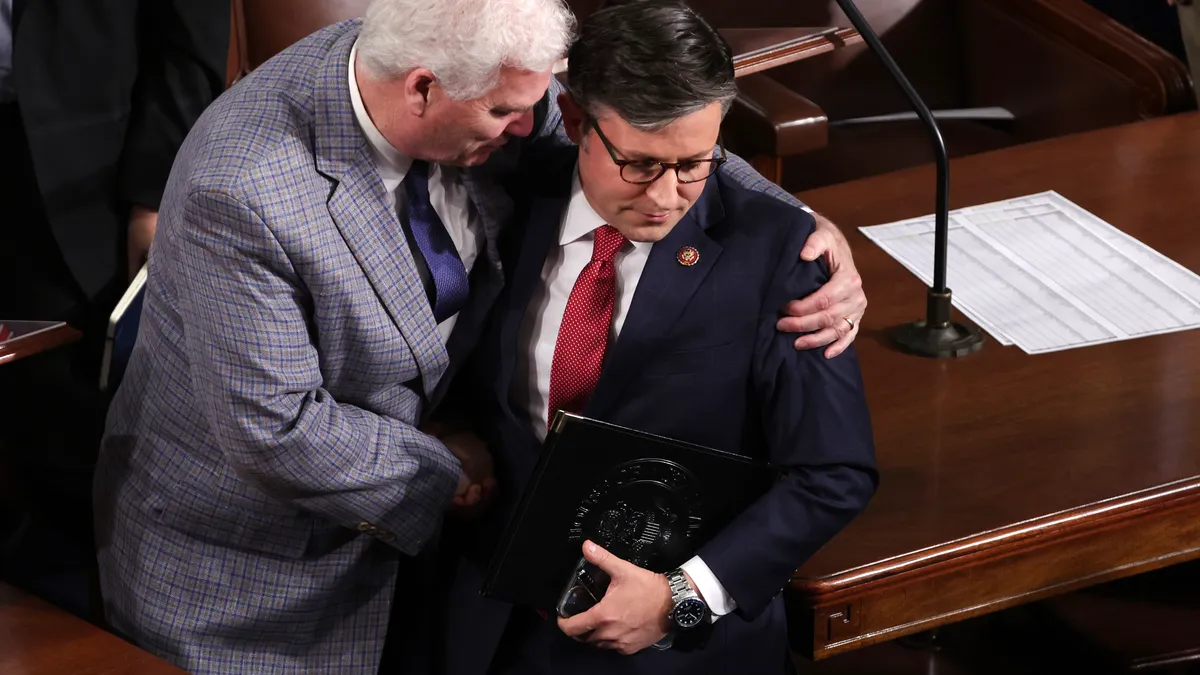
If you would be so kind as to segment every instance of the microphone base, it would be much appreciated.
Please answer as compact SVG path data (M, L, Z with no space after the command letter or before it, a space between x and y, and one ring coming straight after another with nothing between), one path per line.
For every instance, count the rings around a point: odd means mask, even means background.
M948 288L943 294L930 289L927 300L928 319L899 326L892 331L892 339L901 349L912 354L934 358L954 358L968 355L980 350L983 344L983 335L979 328L969 323L950 321L951 292Z
M974 353L982 347L983 339L979 329L969 324L953 323L940 327L930 327L925 320L915 322L897 327L892 334L893 341L900 347L909 353L934 358L952 358L964 356Z

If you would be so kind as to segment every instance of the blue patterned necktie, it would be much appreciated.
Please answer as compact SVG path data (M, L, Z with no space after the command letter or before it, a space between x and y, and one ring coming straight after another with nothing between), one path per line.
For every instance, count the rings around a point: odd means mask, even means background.
M429 164L424 161L414 160L404 179L408 220L411 234L424 258L434 283L435 291L433 305L436 322L441 323L455 314L464 306L469 294L469 280L458 251L440 219L432 207L429 194Z

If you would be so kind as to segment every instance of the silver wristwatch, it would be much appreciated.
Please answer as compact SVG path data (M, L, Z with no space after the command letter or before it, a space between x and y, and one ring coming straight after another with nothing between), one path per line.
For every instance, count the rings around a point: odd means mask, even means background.
M709 608L693 587L684 573L681 569L675 569L665 574L671 591L673 608L670 612L669 616L673 623L678 629L685 630L693 628L701 624L709 615Z

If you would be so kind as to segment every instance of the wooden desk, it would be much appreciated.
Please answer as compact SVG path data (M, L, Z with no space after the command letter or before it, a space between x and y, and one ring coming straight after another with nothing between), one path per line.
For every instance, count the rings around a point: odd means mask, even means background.
M864 41L854 28L741 28L737 29L718 29L729 44L734 54L735 77L740 77L777 67Z
M0 583L0 675L183 675L184 671L94 626L4 583Z
M741 77L805 59L864 41L854 28L781 27L777 28L734 28L717 30L729 44L733 54L735 77ZM565 85L567 78L567 60L563 59L555 71L560 81Z
M77 341L82 337L82 333L68 325L65 324L26 338L0 344L0 365L12 362Z
M799 194L802 199L840 225L850 238L870 301L858 347L872 412L882 481L878 494L862 515L799 570L793 584L793 647L816 659L1105 581L1200 557L1200 330L1034 356L989 340L981 352L958 360L934 360L897 353L890 347L884 329L923 316L925 293L921 282L857 232L856 227L930 214L934 203L934 170L927 166ZM1192 270L1200 268L1200 117L1190 113L954 160L951 171L953 208L1053 189Z

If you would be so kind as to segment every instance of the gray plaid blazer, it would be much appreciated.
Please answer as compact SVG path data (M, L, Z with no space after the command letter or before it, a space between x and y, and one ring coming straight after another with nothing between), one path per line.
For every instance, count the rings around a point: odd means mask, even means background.
M426 559L459 476L459 464L441 443L416 430L473 344L503 281L495 241L514 208L502 185L518 173L520 156L536 156L536 144L563 143L554 83L530 138L511 142L483 166L464 173L468 193L484 224L488 243L472 274L472 296L447 344L442 342L401 226L392 210L350 105L346 67L360 23L352 20L320 31L277 56L217 100L198 121L178 154L161 206L137 344L109 415L95 478L96 534L106 615L113 627L143 647L194 673L376 673L394 594L412 604L413 625L391 629L417 632L437 606L422 590L431 587ZM723 169L764 190L775 189L738 159Z

